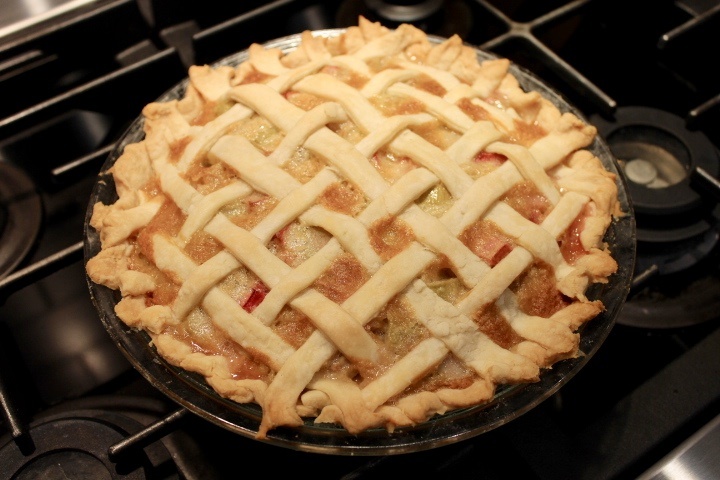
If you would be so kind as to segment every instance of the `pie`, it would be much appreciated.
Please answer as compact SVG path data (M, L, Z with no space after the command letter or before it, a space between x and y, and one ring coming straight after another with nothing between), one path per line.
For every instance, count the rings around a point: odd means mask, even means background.
M303 32L298 48L288 52L252 44L240 65L193 66L181 99L151 103L144 108L144 138L127 146L110 170L118 195L114 204L95 203L90 224L100 237L102 249L86 263L91 280L120 292L114 313L126 324L146 331L159 355L172 365L200 374L219 395L238 403L257 403L263 410L258 439L279 427L296 427L308 422L333 424L355 435L371 428L393 429L414 425L451 410L488 403L500 386L537 381L556 361L579 356L579 329L605 309L601 302L587 297L589 285L607 281L617 267L603 235L620 212L615 175L589 150L597 131L572 113L563 112L537 91L524 91L506 59L482 60L456 36L439 43L409 24L390 29L360 17L358 24L334 36Z

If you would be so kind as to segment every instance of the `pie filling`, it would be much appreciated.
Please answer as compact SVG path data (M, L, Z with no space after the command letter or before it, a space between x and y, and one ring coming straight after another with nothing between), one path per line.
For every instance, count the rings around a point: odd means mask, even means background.
M258 438L279 426L300 426L306 420L339 424L353 434L374 427L394 428L416 424L453 409L487 403L499 385L536 381L554 362L578 355L579 327L602 311L603 305L584 296L589 284L607 281L617 267L602 239L614 215L619 215L615 178L588 150L596 131L570 113L563 113L536 92L523 92L504 59L482 61L456 37L435 45L422 32L407 24L393 30L363 19L340 36L324 38L305 32L297 50L287 53L252 45L248 59L236 67L191 67L187 90L182 98L145 107L145 138L127 148L111 169L119 197L113 205L95 204L91 225L99 232L103 249L86 264L91 279L123 293L115 311L123 322L148 332L158 353L172 364L203 375L219 394L240 403L256 402L264 409Z

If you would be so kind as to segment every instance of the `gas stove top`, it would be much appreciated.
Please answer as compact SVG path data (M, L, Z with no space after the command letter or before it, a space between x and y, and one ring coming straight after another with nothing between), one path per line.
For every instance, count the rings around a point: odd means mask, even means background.
M87 1L15 27L0 38L0 230L0 398L4 413L0 458L8 478L32 478L32 474L82 471L107 472L105 478L222 478L237 471L237 456L273 455L278 475L323 463L323 478L362 478L398 472L460 476L481 470L486 478L636 478L713 420L720 404L720 288L718 276L718 204L720 79L710 62L698 62L696 53L718 44L720 8L715 1L654 1L652 16L615 1L390 0L201 2L156 0ZM638 244L634 289L609 337L583 370L550 399L508 424L472 439L420 453L377 457L339 457L293 451L244 438L186 412L164 396L133 369L104 330L89 297L82 261L82 234L88 200L98 172L113 145L143 107L184 78L188 65L214 62L248 46L303 31L355 25L359 14L391 26L408 21L437 36L460 35L466 42L508 58L542 78L583 112L607 141L624 170L636 212Z

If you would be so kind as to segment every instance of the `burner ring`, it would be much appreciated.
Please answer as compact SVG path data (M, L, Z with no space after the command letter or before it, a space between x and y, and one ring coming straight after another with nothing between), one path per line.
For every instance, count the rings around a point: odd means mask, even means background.
M133 433L142 429L144 425L131 417L115 412L92 410L76 410L46 417L33 423L30 427L30 435L34 449L30 452L23 451L12 439L6 439L4 444L0 444L0 462L5 472L15 479L60 478L60 474L73 478L124 479L145 479L156 467L147 452L135 455L127 461L113 462L108 457L108 448ZM159 442L147 448L153 449L152 455L170 458L168 453Z
M0 278L4 277L9 273L22 261L32 248L39 233L43 215L42 203L33 183L23 171L6 162L0 161Z
M709 139L701 132L687 130L683 119L666 111L645 107L628 107L618 109L614 122L609 122L598 118L596 124L601 134L607 141L612 151L632 152L633 146L642 152L643 146L650 155L668 155L674 157L684 168L684 172L672 172L683 177L662 188L652 188L630 181L629 186L636 210L646 213L681 213L698 206L701 201L700 195L689 186L689 173L696 167L702 167L715 176L718 172L718 155ZM633 160L623 157L616 153L622 160Z
M668 155L673 157L683 166L682 178L678 178L671 184L663 188L650 188L632 181L628 182L635 209L640 213L656 214L681 213L700 205L701 201L700 195L690 187L690 172L697 167L702 167L713 175L718 175L718 155L709 139L701 132L688 131L682 118L665 111L646 107L626 107L618 109L614 121L606 121L598 117L593 119L601 134L617 157L623 160L633 160L629 158L622 158L624 152L633 153L633 148L641 152L645 149L651 155Z
M711 227L701 213L707 208L707 202L691 185L691 172L699 167L716 176L720 170L720 158L714 146L702 132L688 130L683 119L671 113L653 108L635 106L619 108L612 122L596 115L592 120L616 157L623 163L629 191L638 220L638 240L652 242L671 242L685 240L704 233Z

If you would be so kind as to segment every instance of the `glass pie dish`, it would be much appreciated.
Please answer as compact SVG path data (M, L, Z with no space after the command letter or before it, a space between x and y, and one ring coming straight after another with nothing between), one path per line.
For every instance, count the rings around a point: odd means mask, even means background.
M585 365L601 345L612 328L629 290L635 254L635 228L633 215L623 178L609 149L601 138L595 137L593 144L587 149L600 159L606 169L615 175L621 209L625 214L614 219L606 233L605 240L618 266L617 272L610 277L608 283L593 284L586 293L588 298L602 300L605 310L580 328L580 353L577 357L560 361L542 372L537 382L498 387L492 400L482 405L454 410L410 427L399 427L390 432L383 428L372 428L355 435L339 426L308 421L298 427L281 427L272 429L262 441L272 444L308 452L348 455L385 455L424 450L459 441L492 430L522 415L555 393ZM210 422L249 438L257 438L262 418L262 409L256 404L239 404L216 393L201 376L171 365L156 352L148 334L125 324L114 312L121 294L87 279L92 299L109 334L138 371L154 386L180 405ZM138 118L119 141L104 165L91 196L86 217L85 246L85 262L98 254L101 248L98 234L90 225L94 204L112 204L117 197L112 176L108 173L126 146L143 140L144 119ZM518 66L511 64L510 71L526 91L536 91L551 102L562 112L570 112L582 119L582 114L534 75ZM278 49L286 53L295 50L302 40L299 34L267 42L263 47ZM188 85L186 79L159 98L158 103L182 98ZM215 66L236 66L250 57L248 51L243 51L219 61ZM314 36L329 37L340 35L343 29L315 31ZM476 49L478 60L493 59L493 55ZM429 37L431 43L441 43L446 39Z

